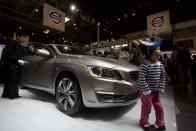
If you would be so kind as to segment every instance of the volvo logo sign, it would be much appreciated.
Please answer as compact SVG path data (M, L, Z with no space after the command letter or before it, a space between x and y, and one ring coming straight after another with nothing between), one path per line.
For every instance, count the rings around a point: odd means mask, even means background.
M161 27L164 23L164 16L159 16L161 17L157 17L153 19L151 23L153 27Z
M61 23L62 19L62 16L56 12L51 12L49 15L51 19L52 22L56 24L57 24Z

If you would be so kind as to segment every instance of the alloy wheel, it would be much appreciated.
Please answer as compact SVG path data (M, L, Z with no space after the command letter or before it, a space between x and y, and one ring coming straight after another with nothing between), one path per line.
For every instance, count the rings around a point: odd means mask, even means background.
M71 108L75 105L76 101L76 89L74 83L71 79L67 78L63 78L62 81L61 79L58 85L57 91L58 95L57 93L58 97L58 101L60 105L64 110L68 110L73 109Z

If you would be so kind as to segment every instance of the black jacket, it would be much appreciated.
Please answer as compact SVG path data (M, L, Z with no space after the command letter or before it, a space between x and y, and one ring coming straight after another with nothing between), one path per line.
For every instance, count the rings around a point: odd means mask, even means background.
M14 69L22 67L18 64L18 60L20 59L24 59L23 58L25 54L25 48L23 47L18 43L14 40L9 40L6 45L5 49L3 50L2 57L1 61L4 67L10 69L10 70L14 70Z

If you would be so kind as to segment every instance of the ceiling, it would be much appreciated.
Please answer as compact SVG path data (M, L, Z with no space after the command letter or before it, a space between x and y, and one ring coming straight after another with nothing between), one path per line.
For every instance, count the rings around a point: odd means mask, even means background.
M118 39L119 38L126 34L146 29L146 16L157 12L169 9L171 14L171 23L175 24L175 23L192 19L196 19L196 13L192 11L195 8L193 2L186 0L120 0L122 1L116 0L13 0L0 0L0 20L1 34L5 36L9 34L14 28L22 28L31 32L31 40L39 42L48 43L52 41L59 43L75 43L82 44L91 42L96 41L97 37L97 23L100 22L100 40L104 40L114 38ZM50 29L52 31L48 34L44 34L43 30L48 29L42 25L43 7L44 1L56 7L66 13L66 15L72 19L65 26L65 32L63 33ZM70 11L70 5L74 3L79 11L75 12Z

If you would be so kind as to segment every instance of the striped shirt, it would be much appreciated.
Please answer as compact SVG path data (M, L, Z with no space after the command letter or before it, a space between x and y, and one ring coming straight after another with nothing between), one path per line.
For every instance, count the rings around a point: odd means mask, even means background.
M154 90L161 91L159 90L164 90L165 88L165 79L166 75L164 67L162 63L160 62L159 61L154 64L150 64L150 63L146 61L145 63L140 66L139 76L138 79L138 83L139 89L143 91Z

